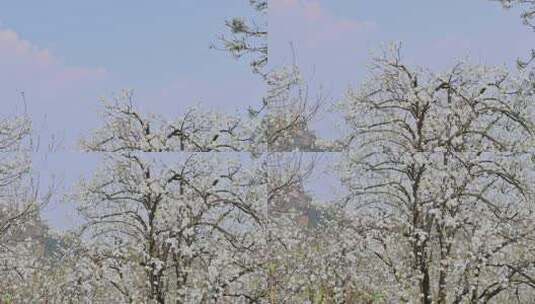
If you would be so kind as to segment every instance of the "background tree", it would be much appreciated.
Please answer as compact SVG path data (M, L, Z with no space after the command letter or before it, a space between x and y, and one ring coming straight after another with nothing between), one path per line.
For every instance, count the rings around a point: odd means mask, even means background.
M0 123L0 273L3 278L0 283L0 300L20 301L24 300L39 290L34 290L34 283L43 273L45 266L42 262L46 253L46 246L47 228L40 217L40 208L49 201L52 191L42 194L31 170L31 158L32 144L30 139L31 133L31 121L25 114L20 116L1 118Z
M492 1L496 1L500 2L503 6L504 8L509 9L513 7L514 6L520 6L525 7L525 9L521 16L521 17L526 25L531 27L535 29L535 25L532 24L532 19L534 19L535 17L535 1L531 0L490 0Z
M531 0L490 0L500 2L505 9L509 9L515 6L523 7L524 9L521 15L521 18L524 24L534 30L535 30L535 24L533 24L533 20L535 17L535 1ZM517 66L521 69L528 67L535 59L535 49L532 49L529 58L526 60L517 59Z
M132 91L124 91L121 95L115 96L112 101L104 100L102 102L104 108L102 114L103 126L93 132L90 137L81 140L81 148L86 151L97 152L125 152L129 151L146 152L233 152L246 151L253 149L255 141L251 129L255 128L255 121L247 122L238 117L234 117L213 111L205 111L196 106L185 109L185 113L172 121L168 121L156 114L140 112L135 106Z
M317 152L330 149L329 145L323 145L319 144L317 137L312 130L312 126L321 107L324 100L323 96L310 96L308 87L305 83L298 67L293 65L274 70L266 77L267 87L267 92L263 101L264 107L263 106L264 114L262 122L266 144L269 152L291 152L295 151L312 152Z
M223 35L219 38L223 45L219 49L225 50L237 58L248 57L254 73L261 74L267 90L261 104L257 106L256 102L248 109L249 119L260 120L261 127L255 130L255 134L261 134L256 143L259 148L260 145L272 152L286 152L295 150L316 152L332 150L336 148L334 144L318 140L311 127L318 111L324 100L324 96L309 96L309 90L303 79L300 71L296 63L278 68L268 68L268 36L267 25L268 2L264 0L250 0L250 5L259 13L253 20L247 21L242 18L234 18L226 22L226 26L231 36Z
M221 49L228 52L233 56L238 59L246 56L251 58L250 65L254 73L259 74L264 77L268 74L264 70L268 63L268 22L267 18L268 10L268 0L249 0L250 5L257 12L257 17L248 21L243 18L237 17L227 21L225 24L231 35L221 35L219 40L223 43L221 47L213 46L211 47Z

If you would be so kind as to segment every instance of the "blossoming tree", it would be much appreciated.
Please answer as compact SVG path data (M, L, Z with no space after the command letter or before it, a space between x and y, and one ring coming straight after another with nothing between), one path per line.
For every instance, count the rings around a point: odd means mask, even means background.
M511 302L516 297L522 301L533 299L533 240L533 197L534 101L533 88L517 76L503 70L460 63L447 72L438 74L404 65L397 46L390 51L376 59L369 79L361 88L349 92L342 105L352 131L349 136L350 148L340 169L340 173L351 194L347 199L347 210L355 218L356 237L361 238L372 267L379 277L386 277L381 286L392 300L410 303L487 303L493 301Z

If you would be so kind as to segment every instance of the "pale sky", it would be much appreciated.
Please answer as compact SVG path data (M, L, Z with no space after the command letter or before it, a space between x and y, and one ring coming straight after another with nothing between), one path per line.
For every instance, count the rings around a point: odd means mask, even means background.
M251 75L247 62L238 62L226 54L209 48L224 31L224 20L234 16L253 17L247 0L210 1L206 0L116 1L76 1L60 0L40 1L0 1L0 107L5 115L22 110L20 92L24 91L29 111L34 119L34 128L45 135L53 133L64 139L67 149L72 150L77 139L89 129L99 125L97 113L100 96L108 97L124 88L135 89L135 102L142 108L167 115L180 112L185 106L201 102L206 106L229 110L259 103L264 87L259 78ZM404 57L411 63L437 69L448 68L456 58L468 57L476 63L513 66L516 58L528 56L530 47L535 46L535 34L521 23L519 10L503 10L498 3L485 0L406 0L402 1L382 0L367 1L349 0L271 0L269 16L270 67L292 62L291 42L294 47L297 63L303 68L313 91L322 85L332 101L339 100L349 84L357 85L366 73L366 66L370 61L370 52L391 41L402 41ZM47 182L52 174L63 178L66 188L81 175L91 171L97 162L89 156L65 152L53 155L35 157L36 167ZM55 204L45 214L52 226L63 228L71 226L69 208ZM318 133L329 136L338 117L327 116L319 126Z

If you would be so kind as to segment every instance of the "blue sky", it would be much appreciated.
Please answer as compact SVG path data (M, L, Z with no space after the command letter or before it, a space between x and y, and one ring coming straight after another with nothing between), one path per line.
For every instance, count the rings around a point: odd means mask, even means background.
M1 1L0 6L0 62L4 67L0 73L0 87L2 103L15 104L20 102L19 91L25 91L30 110L40 120L46 114L48 128L62 135L70 148L81 132L95 125L98 100L101 96L110 96L124 88L131 88L135 90L136 101L142 108L172 115L185 106L199 102L214 107L226 108L230 103L237 107L255 103L263 93L263 87L259 80L251 77L246 63L237 63L225 53L208 48L224 30L224 20L234 16L251 17L252 11L243 0L215 1L158 1L157 5L151 2L133 1L24 1Z
M126 87L136 91L136 102L144 108L172 115L188 104L200 102L208 106L229 109L257 103L264 89L258 78L252 77L245 62L237 63L226 54L208 48L223 31L224 20L234 16L252 17L246 0L211 1L203 0L160 1L156 4L142 1L69 1L65 0L37 1L0 1L0 87L1 102L11 107L20 103L19 91L24 91L31 111L36 115L36 127L47 129L66 139L67 145L71 147L80 133L97 123L98 98L110 95ZM275 66L291 61L290 41L294 44L298 62L311 78L314 70L313 86L323 85L333 100L337 99L349 83L356 84L365 74L371 51L390 41L403 41L405 56L409 61L434 68L446 68L454 59L468 55L474 61L489 64L512 64L517 57L525 56L535 40L531 30L521 24L518 10L504 11L498 3L485 0L428 1L424 0L397 1L379 0L374 1L270 0L270 62ZM42 121L46 113L46 123Z
M200 101L207 106L227 110L258 103L264 90L259 78L252 75L246 62L237 62L227 54L208 48L224 30L224 20L234 16L253 17L247 0L210 1L206 0L116 1L73 1L61 0L39 1L0 1L0 105L3 114L22 109L20 91L24 91L37 130L45 135L52 133L64 138L67 148L72 148L80 134L99 124L97 113L100 96L108 97L124 88L135 89L136 103L142 108L171 116L187 106ZM535 44L535 34L521 23L519 10L503 10L498 3L485 0L450 0L446 1L412 0L401 1L383 0L366 1L348 0L271 0L269 18L270 66L278 66L292 61L290 42L294 45L298 65L302 67L314 91L321 84L332 101L339 99L349 84L358 84L366 73L366 66L370 61L370 52L391 41L402 41L405 58L410 62L436 69L447 68L457 58L468 56L477 63L513 66L515 58L526 56ZM67 185L93 167L96 162L72 153L36 157L37 168L42 169L42 176L60 175ZM57 227L68 227L67 208L53 206L47 216ZM327 116L317 130L325 136L333 132L337 117Z
M349 85L357 86L367 73L367 66L370 62L372 52L380 50L382 45L392 42L402 42L402 54L408 63L438 70L450 68L457 59L469 58L473 63L514 67L516 58L528 56L530 48L535 46L535 33L521 22L519 9L504 10L499 3L486 0L456 0L440 1L418 0L397 1L387 0L360 1L296 0L270 0L270 61L274 66L292 62L291 42L295 51L298 65L303 69L313 89L321 87L330 102L334 102L341 98ZM317 132L324 136L330 136L336 132L335 124L340 120L338 116L324 115L323 120L318 123Z
M393 41L403 41L404 53L409 62L436 69L448 67L456 59L467 55L475 62L494 65L511 64L517 57L526 55L535 42L535 37L532 30L522 24L519 10L503 10L499 3L486 0L460 0L438 1L420 0L398 1L381 0L371 1L282 0L272 0L270 19L270 60L275 61L287 62L290 55L288 44L291 41L296 49L299 63L306 68L315 65L317 74L329 75L323 83L337 87L345 85L349 82L356 83L365 74L370 52L379 48L381 44Z

